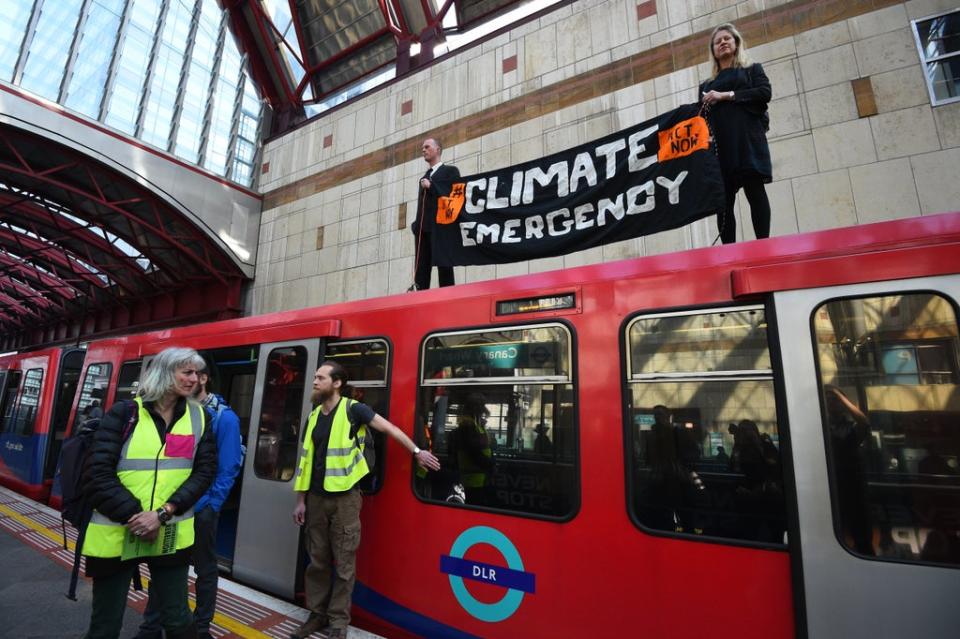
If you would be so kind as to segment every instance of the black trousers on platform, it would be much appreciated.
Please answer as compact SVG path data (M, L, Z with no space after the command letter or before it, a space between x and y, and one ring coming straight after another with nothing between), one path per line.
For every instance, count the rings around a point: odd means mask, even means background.
M196 598L196 607L194 613L198 631L207 633L215 612L219 574L216 553L216 537L219 514L211 508L207 507L194 514L195 541L192 550L192 559L196 574L195 588ZM154 581L151 581L148 589L149 597L143 616L138 637L155 637L159 639L162 627L160 610L155 591Z

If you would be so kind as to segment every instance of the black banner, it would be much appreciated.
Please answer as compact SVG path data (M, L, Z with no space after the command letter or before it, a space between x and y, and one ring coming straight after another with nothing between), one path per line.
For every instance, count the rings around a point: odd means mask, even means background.
M686 105L623 131L538 160L462 178L454 185L450 196L439 200L436 228L432 234L434 263L442 266L496 264L564 255L580 250L676 228L716 212L724 207L724 192L719 166L704 118L697 116L697 105Z

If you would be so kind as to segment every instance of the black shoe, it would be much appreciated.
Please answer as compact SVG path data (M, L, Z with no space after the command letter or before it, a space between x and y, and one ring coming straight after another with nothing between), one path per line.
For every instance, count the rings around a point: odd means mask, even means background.
M166 635L167 639L196 639L198 636L196 622L194 621L189 625L176 631L167 631Z
M319 631L325 627L327 623L326 617L318 613L311 613L307 620L293 632L289 634L290 639L304 639L313 633Z
M333 627L327 629L326 634L328 639L347 639L348 629L346 628L331 628Z

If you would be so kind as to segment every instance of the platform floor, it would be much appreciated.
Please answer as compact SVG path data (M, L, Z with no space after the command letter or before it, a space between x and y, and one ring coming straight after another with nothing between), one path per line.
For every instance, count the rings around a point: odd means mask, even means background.
M64 550L59 512L0 486L0 626L0 639L79 639L83 637L89 621L92 588L89 579L81 579L76 603L66 598L76 532L68 526L68 550ZM217 608L211 633L214 637L256 639L284 639L309 615L306 610L286 601L274 598L221 577ZM146 594L130 590L121 638L128 639L136 634L146 600ZM351 626L348 639L379 639L375 635ZM191 574L191 606L193 606L193 578ZM311 638L323 638L324 634L316 633Z

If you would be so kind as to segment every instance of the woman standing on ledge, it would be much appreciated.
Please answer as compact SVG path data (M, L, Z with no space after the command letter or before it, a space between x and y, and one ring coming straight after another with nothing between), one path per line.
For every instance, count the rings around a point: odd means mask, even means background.
M733 24L728 23L715 27L710 40L710 58L713 64L713 76L700 86L701 102L706 108L714 137L726 193L726 208L717 215L719 234L724 244L736 242L736 221L734 207L737 192L743 188L750 206L754 232L758 239L769 237L770 221L770 207L764 184L772 181L772 171L769 148L765 133L769 126L767 106L771 98L771 85L760 64L750 62L741 36Z

